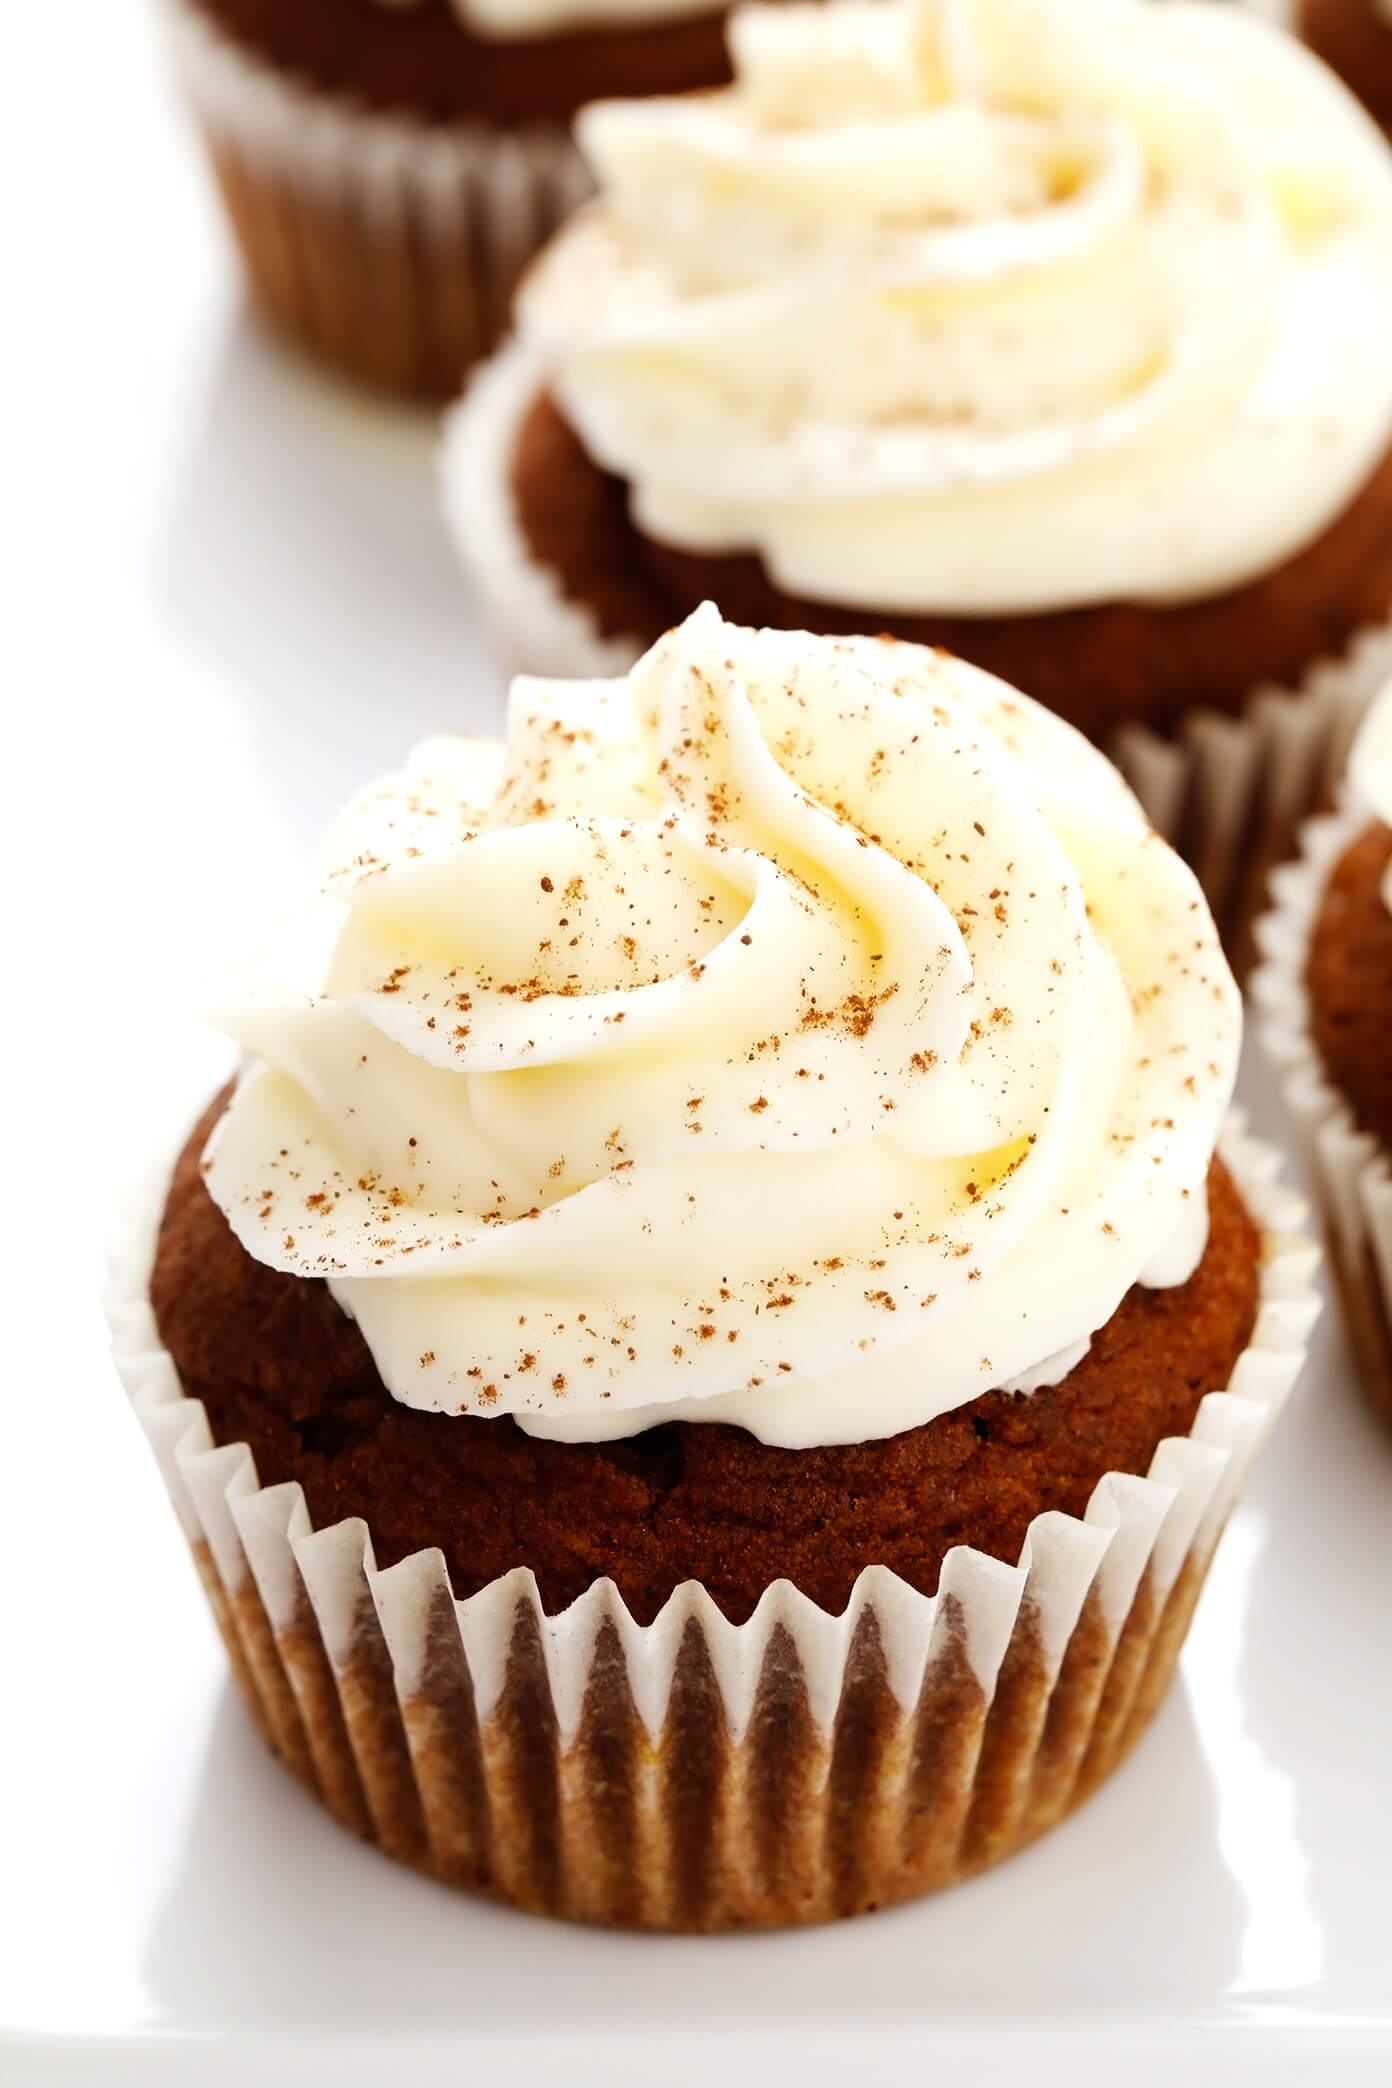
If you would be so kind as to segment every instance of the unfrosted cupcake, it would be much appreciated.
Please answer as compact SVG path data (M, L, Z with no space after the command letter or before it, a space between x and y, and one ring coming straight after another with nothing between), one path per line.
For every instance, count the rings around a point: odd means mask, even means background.
M1305 829L1301 860L1277 873L1273 912L1258 925L1264 961L1253 980L1267 1046L1282 1074L1287 1101L1302 1143L1309 1177L1318 1190L1330 1259L1363 1383L1382 1418L1392 1425L1392 1062L1387 1053L1392 1027L1392 689L1391 684L1372 708L1355 742L1340 810Z
M395 391L447 398L502 332L513 287L524 264L589 187L568 135L578 105L601 95L667 93L708 86L729 78L719 8L707 0L166 0L180 72L203 131L256 298L280 329L348 374Z
M740 620L835 632L877 627L961 653L1036 695L1117 755L1155 819L1193 861L1222 920L1239 916L1342 750L1374 676L1392 660L1392 152L1349 96L1301 46L1230 5L1085 0L1065 8L1027 0L850 0L824 8L746 9L731 22L736 84L713 96L588 109L578 131L602 194L539 261L519 296L517 343L480 376L448 442L447 506L463 555L491 602L514 664L557 671L613 671L707 594Z
M1392 130L1392 0L1295 0L1296 21L1303 37L1361 99L1385 129Z
M1222 1126L1236 1062L1241 1009L1198 889L1104 760L1061 722L976 670L912 646L738 630L706 607L613 684L516 683L506 747L436 740L352 805L330 839L322 902L223 1012L248 1067L194 1131L117 1301L118 1351L254 1710L275 1747L344 1822L439 1876L551 1912L660 1928L804 1922L888 1903L993 1863L1064 1815L1120 1760L1159 1702L1227 1508L1305 1347L1311 1262L1269 1155Z

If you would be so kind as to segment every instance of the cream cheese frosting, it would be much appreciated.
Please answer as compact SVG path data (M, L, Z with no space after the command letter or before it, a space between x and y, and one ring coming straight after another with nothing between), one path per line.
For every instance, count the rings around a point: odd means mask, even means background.
M501 40L553 34L585 28L632 25L678 19L719 11L715 0L448 0L454 12L470 31ZM389 10L404 12L423 4L426 0L377 0L377 4Z
M252 1061L204 1157L208 1186L250 1253L276 1269L324 1279L360 1327L390 1393L412 1407L515 1418L535 1434L596 1441L676 1419L738 1422L769 1443L802 1446L892 1435L1002 1384L1026 1389L1062 1376L1136 1281L1169 1286L1189 1276L1206 1242L1206 1175L1235 1075L1241 1006L1194 876L1151 829L1116 771L1068 726L993 678L946 656L885 640L828 640L730 627L706 604L615 683L515 682L506 745L437 739L352 803L331 835L321 901L254 983L231 991L217 1016Z
M537 263L519 298L519 327L592 457L629 481L635 521L653 538L699 552L759 551L777 584L810 599L898 612L1013 613L1124 599L1179 601L1224 591L1274 567L1317 537L1346 506L1392 443L1392 153L1352 96L1295 40L1222 0L831 0L829 5L743 8L729 25L736 84L712 95L591 106L576 132L601 190Z

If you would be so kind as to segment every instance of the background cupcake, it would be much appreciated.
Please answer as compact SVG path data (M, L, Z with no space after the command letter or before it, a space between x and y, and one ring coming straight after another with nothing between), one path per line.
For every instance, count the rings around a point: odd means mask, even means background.
M907 0L883 9L850 4L741 12L730 27L738 84L716 97L589 109L579 131L603 195L539 261L518 302L519 343L481 376L451 435L446 484L454 530L520 666L607 672L707 594L741 620L835 631L880 627L963 654L1026 689L1116 752L1158 823L1189 854L1222 918L1241 912L1345 741L1376 670L1363 656L1392 603L1392 153L1339 85L1292 40L1231 6Z
M615 685L516 685L507 748L438 741L354 804L331 838L325 902L225 1016L252 1063L189 1141L160 1221L147 1301L134 1302L120 1351L252 1704L277 1748L339 1816L409 1861L543 1910L658 1927L729 1927L815 1919L887 1903L993 1863L1064 1815L1121 1757L1160 1699L1234 1488L1299 1363L1314 1304L1271 1157L1219 1132L1235 1069L1241 1009L1194 882L1102 759L1049 714L957 661L889 642L741 631L704 608Z
M1386 129L1392 130L1392 7L1387 0L1296 0L1296 22L1305 41L1334 69Z
M167 0L180 73L205 137L256 299L281 329L347 373L391 390L444 398L457 390L464 370L499 338L520 268L589 187L567 134L574 109L599 95L681 92L728 78L719 9L705 0Z
M1275 909L1258 926L1264 961L1253 980L1266 1045L1282 1073L1286 1098L1321 1205L1328 1249L1358 1366L1374 1405L1392 1425L1392 1078L1386 1049L1392 1017L1392 696L1391 684L1371 710L1355 744L1342 809L1306 828L1300 862L1282 868L1274 882Z

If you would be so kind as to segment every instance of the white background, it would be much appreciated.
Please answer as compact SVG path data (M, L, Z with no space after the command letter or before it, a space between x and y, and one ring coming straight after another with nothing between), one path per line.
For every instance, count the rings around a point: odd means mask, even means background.
M0 1423L0 2081L566 2083L923 2080L1374 2082L1392 2081L1392 1455L1358 1407L1331 1329L1230 1531L1185 1655L1183 1681L1130 1763L1081 1815L1001 1871L918 1907L807 1935L680 1941L583 1933L474 1903L397 1869L341 1833L258 1746L238 1703L147 1452L110 1371L97 1299L113 1188L194 1112L226 1060L184 1013L200 981L262 909L284 901L337 801L427 731L496 727L503 697L435 514L431 426L365 405L281 356L247 318L200 161L173 108L152 26L138 0L11 0L0 85L4 228L3 557L3 1261L10 1340Z

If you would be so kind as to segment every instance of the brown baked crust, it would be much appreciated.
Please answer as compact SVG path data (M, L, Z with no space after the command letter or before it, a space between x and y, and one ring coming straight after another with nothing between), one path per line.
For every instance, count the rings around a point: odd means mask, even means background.
M1253 690L1270 681L1291 686L1319 659L1342 654L1359 629L1392 616L1392 449L1346 511L1318 540L1262 579L1206 600L1172 606L1118 603L1067 611L999 617L915 616L865 608L845 610L791 596L773 584L755 555L697 555L663 546L643 535L629 519L626 484L594 463L549 396L537 399L520 432L511 473L517 519L533 559L557 573L566 596L589 606L606 636L630 635L648 644L708 598L734 623L842 635L877 629L959 654L1022 689L1104 745L1121 721L1138 720L1169 734L1184 714L1204 706L1235 716Z
M480 116L502 126L568 120L587 100L672 93L720 85L730 77L722 8L687 19L600 26L514 41L493 41L472 33L445 0L397 10L370 0L194 0L196 4L242 46L325 91L348 93L370 107L403 109L440 123Z
M598 1577L610 1575L636 1618L649 1622L676 1585L698 1578L732 1621L745 1620L770 1582L785 1576L830 1610L841 1611L863 1566L883 1562L924 1592L934 1592L945 1551L964 1543L1014 1562L1031 1518L1046 1508L1081 1514L1098 1479L1110 1469L1144 1473L1160 1439L1188 1432L1203 1394L1226 1385L1251 1332L1257 1303L1259 1236L1221 1162L1210 1173L1210 1246L1190 1283L1168 1291L1133 1290L1066 1381L1027 1397L995 1392L887 1441L800 1451L772 1448L730 1425L671 1423L614 1445L562 1445L529 1438L513 1422L415 1412L390 1399L354 1324L340 1312L323 1284L269 1271L240 1247L203 1184L198 1162L225 1093L195 1127L178 1164L161 1227L151 1295L159 1330L189 1395L203 1402L216 1441L250 1443L263 1484L299 1480L316 1527L356 1514L369 1523L379 1565L438 1544L461 1599L519 1565L534 1569L547 1611L562 1609Z
M1392 132L1392 27L1376 13L1371 0L1301 0L1297 25L1304 40L1348 85L1384 127Z
M1385 1149L1392 1151L1392 997L1392 916L1380 895L1383 878L1392 859L1392 828L1375 821L1360 833L1333 866L1317 914L1306 965L1312 1039L1330 1079L1347 1100L1360 1128L1373 1134Z

